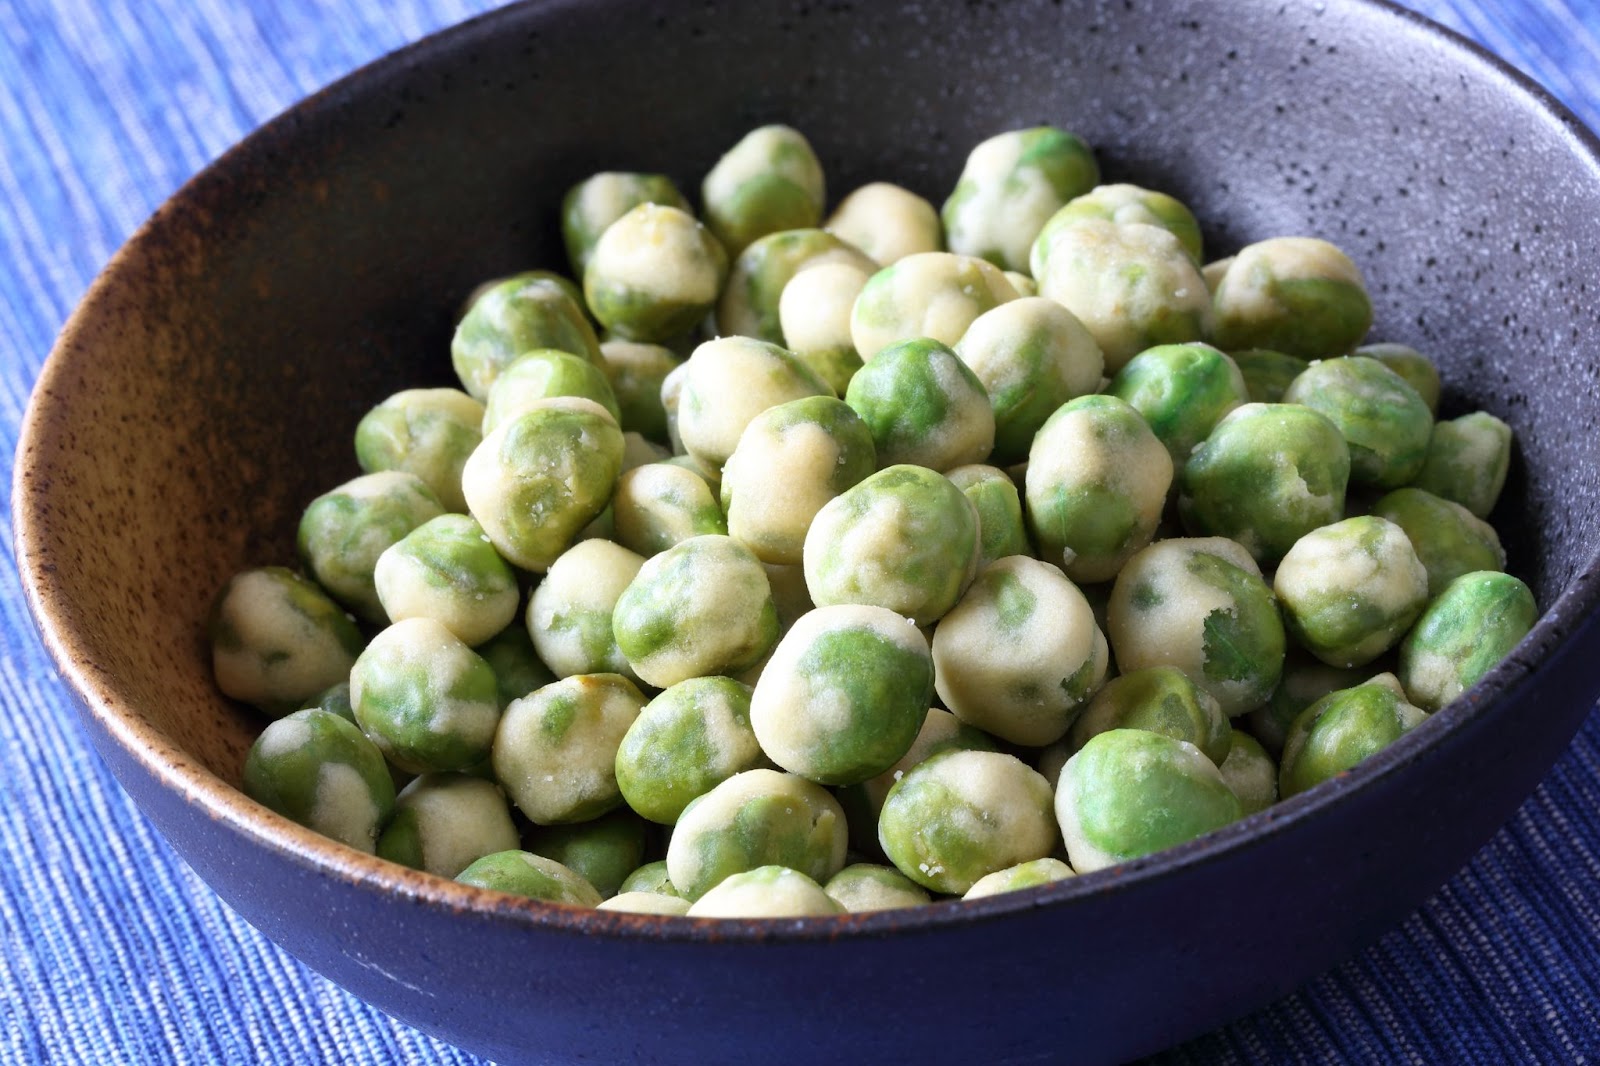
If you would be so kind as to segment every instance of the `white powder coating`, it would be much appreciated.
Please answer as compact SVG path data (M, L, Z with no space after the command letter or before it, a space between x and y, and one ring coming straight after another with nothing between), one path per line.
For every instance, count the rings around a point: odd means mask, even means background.
M1404 667L1409 685L1410 698L1419 706L1437 710L1460 696L1466 687L1461 682L1458 665L1451 657L1420 646L1414 646L1408 650L1404 660Z
M599 283L648 294L654 300L710 306L716 301L724 272L709 232L693 216L675 207L640 203L607 228L594 246L585 273L587 284Z
M1325 526L1301 537L1284 557L1275 574L1274 589L1289 613L1314 612L1328 600L1342 599L1375 607L1385 619L1407 621L1427 600L1427 574L1404 531L1393 522L1374 516L1362 516ZM1337 666L1355 666L1378 655L1402 635L1381 630L1352 651L1348 661L1331 663ZM1374 552L1363 549L1358 531L1375 523L1383 532Z
M958 604L939 621L932 642L936 690L947 708L965 722L1014 743L1036 747L1054 742L1066 732L1079 705L1102 683L1106 666L1104 653L1095 662L1097 627L1091 608L1081 592L1057 567L1021 555L996 560L978 577ZM1083 694L1067 692L1067 684L1088 663L1094 676ZM1032 599L1031 607L1024 618L1009 619L1005 616L1019 594Z
M745 428L759 413L784 402L815 395L828 395L827 387L808 374L787 351L748 337L728 336L705 342L697 347L683 368L684 374L677 410L677 429L687 453L718 471L733 453Z
M722 205L734 198L745 183L769 174L777 174L805 190L820 212L825 199L825 181L823 172L808 141L799 131L784 125L769 125L751 131L717 161L702 182L702 201L708 205Z
M806 815L809 821L808 840L815 850L813 867L818 880L829 878L843 867L848 841L844 810L827 790L796 775L768 769L752 769L734 775L691 803L677 822L669 841L666 859L668 877L681 893L700 883L704 876L700 841L708 835L731 833L742 808L759 799L788 800L783 810L790 816Z
M312 725L300 718L291 716L271 722L255 741L254 752L258 758L269 761L275 760L307 746L313 739Z
M596 905L597 910L631 913L676 916L686 915L690 907L689 901L675 896L643 891L622 892Z
M1061 402L1097 391L1104 369L1104 358L1096 341L1075 315L1055 301L1039 297L1023 297L987 311L975 319L954 349L992 396L1027 384L1031 377L1043 381L1041 387L1060 395Z
M929 201L899 186L877 181L858 188L843 198L823 225L825 229L860 249L880 265L887 266L909 255L940 250L943 246L941 221L936 210Z
M934 350L928 364L938 391L948 399L945 418L929 427L914 449L902 449L913 454L899 455L889 448L879 449L879 467L892 465L898 462L914 462L939 471L984 461L993 449L995 433L994 410L985 391L966 376L966 368L959 358L942 351Z
M780 767L805 776L814 771L820 737L873 728L875 707L860 704L853 677L836 668L809 674L802 669L802 661L819 639L831 633L848 632L860 634L863 648L878 640L925 659L931 654L921 631L907 619L885 608L853 604L820 607L801 617L778 644L753 690L749 721L762 750Z
M822 426L812 421L792 421L777 427L758 418L747 428L723 470L722 497L727 503L727 533L747 546L763 563L800 564L805 537L816 514L837 495L831 482L844 460L840 443Z
M687 909L689 917L726 918L782 918L844 914L844 908L827 895L815 881L800 872L781 866L765 866L751 871L732 875L710 890Z
M725 336L764 337L770 328L772 312L777 311L781 330L781 291L778 297L779 308L770 304L770 291L787 272L789 282L801 274L830 265L847 264L869 273L875 268L873 261L859 250L821 231L808 231L804 239L792 241L786 237L778 240L775 254L765 254L770 250L753 245L735 261L716 307L716 332ZM759 305L752 301L759 297L763 302ZM792 348L793 344L785 338L785 344Z
M850 324L850 315L855 301L870 274L855 262L823 262L803 268L785 285L779 300L778 314L785 345L792 351L802 354L854 350Z
M410 618L395 623L375 636L357 661L350 675L350 700L361 725L388 758L405 768L409 760L395 748L404 745L405 735L422 730L435 736L449 734L458 736L473 747L487 747L495 733L500 711L495 699L475 700L450 696L450 691L468 672L483 666L483 660L438 621L430 618ZM389 728L362 706L369 671L379 671L386 677L402 676L421 684L416 693L416 702L427 709L426 723L391 723Z
M231 581L219 609L219 623L238 637L241 645L236 649L213 643L213 672L219 688L228 696L251 703L272 702L292 703L309 699L348 676L356 658L333 636L292 605L282 576L261 569L242 572ZM263 652L286 652L286 658L270 659Z
M1336 246L1322 239L1303 237L1278 237L1248 245L1236 255L1217 287L1217 301L1229 319L1246 321L1275 318L1284 311L1272 294L1273 287L1286 281L1320 279L1344 283L1365 291L1364 279L1355 264Z
M1195 325L1193 341L1210 335L1213 314L1210 290L1177 238L1164 228L1141 224L1121 225L1092 218L1062 229L1054 240L1039 283L1039 295L1058 301L1075 314L1098 342L1105 358L1107 372L1114 374L1136 354L1154 343L1146 330L1153 321L1165 319L1167 330L1187 316ZM1129 280L1126 269L1135 264L1143 269L1137 280Z
M611 640L604 649L596 648L589 634L596 629L609 636L615 603L645 563L644 557L608 540L597 538L578 542L559 557L530 596L526 617L527 627L538 656L559 679L610 667L597 662L597 651L619 664L624 661Z
M614 674L587 674L565 678L511 703L506 709L495 737L492 758L494 773L518 808L536 825L558 824L593 817L621 799L615 776L615 757L623 739L644 706L644 698L629 680ZM566 714L565 701L576 702L569 725L557 736L547 732L547 723L554 714Z
M639 175L627 172L603 172L593 175L579 186L574 208L583 225L591 235L598 235L637 204L640 191Z
M519 838L504 797L495 783L462 774L426 774L411 782L396 799L396 810L414 811L425 871L452 879L480 856L519 848Z
M515 617L520 597L514 582L496 582L494 574L488 578L475 574L467 581L441 583L440 579L452 575L429 565L402 539L379 556L374 572L374 582L380 602L391 621L425 617L435 619L466 644L474 646L482 643L503 630Z
M1022 270L1028 266L1030 247L1048 218L1065 203L1039 168L1019 165L1027 142L1014 131L994 136L976 146L970 153L957 185L957 195L966 194L957 207L946 203L947 246L954 253L978 256L999 253L1005 269Z
M953 347L979 315L1019 296L1000 270L982 259L945 252L928 252L907 256L872 277L852 308L851 331L857 352L867 361L880 350L895 342L917 337L928 337Z
M309 827L329 837L370 855L375 850L380 812L366 781L354 767L343 762L329 761L319 766Z
M680 597L671 606L676 625L675 637L643 657L628 660L645 683L663 688L687 679L742 667L765 651L765 645L755 648L763 609L771 602L771 591L759 562L729 537L714 535L695 537L645 562L633 584L645 589L662 580L662 575L686 553L696 554L696 581L673 586Z

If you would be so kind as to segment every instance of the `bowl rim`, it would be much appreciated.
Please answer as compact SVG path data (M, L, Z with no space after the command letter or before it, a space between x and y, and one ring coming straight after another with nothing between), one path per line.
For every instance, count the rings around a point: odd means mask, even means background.
M903 910L787 919L708 919L594 910L526 899L412 870L341 845L253 801L175 744L118 694L113 680L74 652L75 636L55 605L63 599L52 565L38 550L52 540L44 502L49 490L33 479L38 454L58 436L56 386L65 380L86 324L186 206L211 194L233 169L335 116L345 98L364 95L410 70L434 64L525 19L570 5L564 0L522 0L444 28L367 63L281 111L189 178L115 251L64 324L35 384L21 426L13 474L13 546L26 600L43 643L84 713L150 777L214 820L312 874L334 878L357 890L379 892L478 916L488 921L572 936L641 937L659 941L750 944L884 938L994 921L1111 892L1127 891L1154 879L1218 862L1244 847L1261 843L1427 758L1443 735L1518 697L1529 687L1536 657L1513 653L1460 698L1352 770L1196 840L1112 867L1026 890ZM1349 8L1364 18L1394 20L1505 90L1516 93L1565 130L1575 154L1586 160L1600 181L1600 138L1543 87L1474 41L1390 0L1355 0ZM1569 648L1600 602L1599 549L1539 618L1519 648L1538 648L1540 660Z

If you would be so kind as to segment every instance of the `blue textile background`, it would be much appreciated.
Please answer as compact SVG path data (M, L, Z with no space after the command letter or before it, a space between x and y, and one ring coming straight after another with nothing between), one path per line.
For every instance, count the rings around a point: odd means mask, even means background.
M8 551L0 556L0 1060L6 1063L477 1062L351 998L277 949L222 905L153 833L87 746L64 688L35 638ZM486 0L101 0L0 1L0 456L4 459L5 543L10 545L10 462L28 393L58 328L111 253L174 188L245 133L301 97L374 57L495 4ZM1600 1053L1600 718L1592 715L1579 739L1511 823L1426 905L1369 951L1279 1003L1162 1056L1169 1063L1586 1062ZM1471 36L1548 86L1592 127L1600 128L1600 5L1594 0L1412 0L1415 8Z

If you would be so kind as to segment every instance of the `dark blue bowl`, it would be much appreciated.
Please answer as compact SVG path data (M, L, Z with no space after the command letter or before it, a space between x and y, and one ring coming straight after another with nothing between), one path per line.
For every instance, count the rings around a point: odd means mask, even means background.
M334 981L420 1028L502 1061L1058 1061L1106 1062L1161 1048L1276 998L1375 939L1454 873L1534 788L1594 701L1600 448L1600 166L1595 139L1525 79L1440 29L1384 4L1214 0L976 4L661 4L619 0L513 6L396 54L306 101L236 147L177 194L114 259L66 328L33 398L16 466L17 551L33 608L48 646L80 696L87 730L118 778L188 862L248 921ZM211 594L235 568L291 558L294 523L304 501L355 470L348 441L360 414L391 390L447 377L452 308L482 278L560 259L554 216L564 188L597 168L665 169L688 186L746 128L772 119L802 127L820 149L836 194L872 178L897 181L938 200L952 185L968 146L1001 129L1050 121L1095 144L1107 175L1169 190L1193 206L1219 252L1269 234L1322 234L1350 250L1372 283L1379 338L1411 343L1439 358L1449 411L1487 407L1517 428L1518 460L1496 522L1547 613L1518 651L1464 698L1349 774L1184 848L1044 889L852 919L711 923L563 909L478 891L348 852L256 806L234 788L259 719L217 695L201 626Z

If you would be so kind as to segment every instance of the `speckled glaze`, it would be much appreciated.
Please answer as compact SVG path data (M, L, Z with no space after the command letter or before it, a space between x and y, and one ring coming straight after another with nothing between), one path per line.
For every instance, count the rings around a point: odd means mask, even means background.
M1566 744L1594 699L1600 491L1600 161L1595 140L1539 91L1459 40L1384 4L1217 0L1029 0L961 5L754 3L682 6L600 1L515 5L399 53L320 93L255 134L182 189L116 257L64 330L33 397L15 468L16 549L46 644L80 697L86 729L118 778L189 863L247 920L330 978L407 1021L502 1062L895 1061L1114 1061L1157 1049L1267 1002L1374 939L1443 882L1505 820ZM357 472L349 441L362 413L399 387L448 383L451 310L483 278L561 261L556 205L570 183L602 167L666 171L687 189L743 130L771 120L804 129L821 154L835 197L870 179L893 180L937 201L951 188L968 147L1000 129L1053 122L1094 144L1109 181L1132 180L1181 196L1207 224L1211 255L1272 234L1316 234L1341 243L1367 272L1377 313L1373 339L1414 344L1444 363L1446 417L1481 405L1515 426L1520 448L1495 523L1547 613L1517 652L1465 698L1354 771L1199 842L1143 861L1025 892L907 912L796 921L703 921L564 909L459 886L344 850L250 803L234 786L260 719L212 687L202 621L214 591L238 567L292 560L294 521L309 498ZM984 992L979 1009L947 1010L952 982Z

